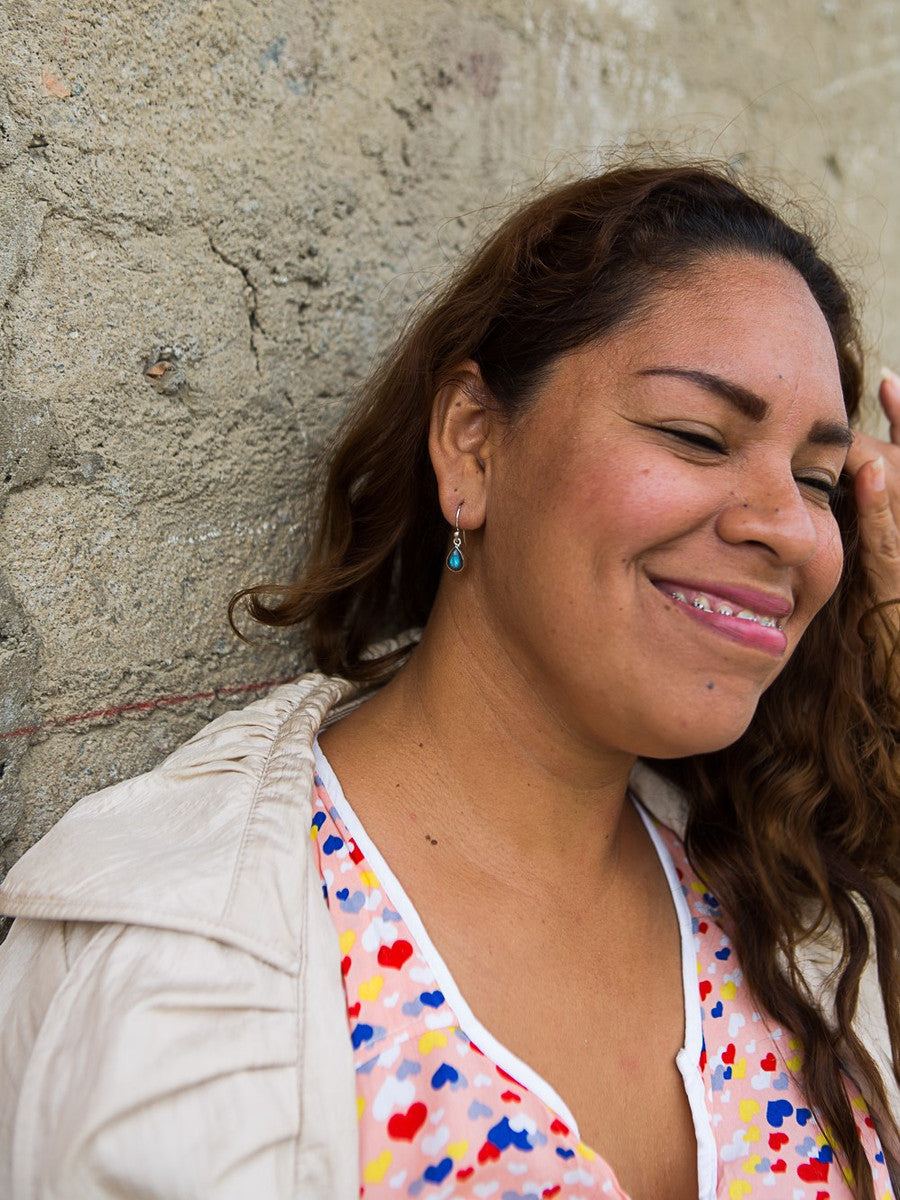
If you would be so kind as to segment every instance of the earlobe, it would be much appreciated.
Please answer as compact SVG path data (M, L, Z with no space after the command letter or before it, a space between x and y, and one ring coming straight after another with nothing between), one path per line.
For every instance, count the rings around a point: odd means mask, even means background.
M472 530L483 525L490 475L493 427L496 421L488 404L489 396L476 363L469 361L462 364L439 390L432 406L429 440L429 451L436 477L442 512L449 525L453 524L460 504L460 528Z

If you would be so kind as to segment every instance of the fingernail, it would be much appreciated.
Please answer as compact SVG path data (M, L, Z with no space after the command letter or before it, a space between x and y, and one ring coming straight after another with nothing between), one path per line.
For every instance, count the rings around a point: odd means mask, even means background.
M873 490L880 491L885 490L885 469L883 457L879 457L871 461L871 474Z
M882 381L888 380L900 386L900 376L890 368L883 364L880 370L880 377Z

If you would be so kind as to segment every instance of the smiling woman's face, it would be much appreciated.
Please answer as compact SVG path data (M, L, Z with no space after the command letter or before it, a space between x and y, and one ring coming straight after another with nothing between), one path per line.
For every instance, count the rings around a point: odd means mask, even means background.
M837 586L843 551L828 496L842 469L849 437L834 347L824 318L802 279L783 263L734 256L713 261L679 287L663 291L641 322L561 359L526 415L513 426L490 459L486 516L474 583L486 621L512 662L576 737L650 757L672 757L718 749L738 738L751 720L760 695L782 669L809 623Z

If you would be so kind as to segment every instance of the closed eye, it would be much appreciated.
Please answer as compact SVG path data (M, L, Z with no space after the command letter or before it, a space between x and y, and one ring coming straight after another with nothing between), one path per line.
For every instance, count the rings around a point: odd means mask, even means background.
M689 445L702 449L722 454L726 453L725 447L710 436L695 431L668 427L660 427L661 431Z
M833 504L840 490L840 482L835 483L828 479L820 477L798 477L798 483L811 488L822 494L829 504Z

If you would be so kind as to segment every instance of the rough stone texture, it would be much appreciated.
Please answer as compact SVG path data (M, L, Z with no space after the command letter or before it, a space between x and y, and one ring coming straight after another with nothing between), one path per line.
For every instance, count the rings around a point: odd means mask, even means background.
M83 0L77 7L36 0L5 0L0 13L0 806L0 840L8 864L81 794L143 768L255 683L291 675L302 663L302 646L282 636L245 648L227 629L225 601L243 583L287 575L298 551L308 467L377 349L391 337L408 305L497 213L493 208L537 178L594 164L600 151L637 137L730 159L759 175L779 175L845 230L833 245L871 294L867 317L872 344L900 362L900 169L893 145L900 120L898 17L894 1L785 3L781 0L484 0L479 4L441 0L213 0Z

